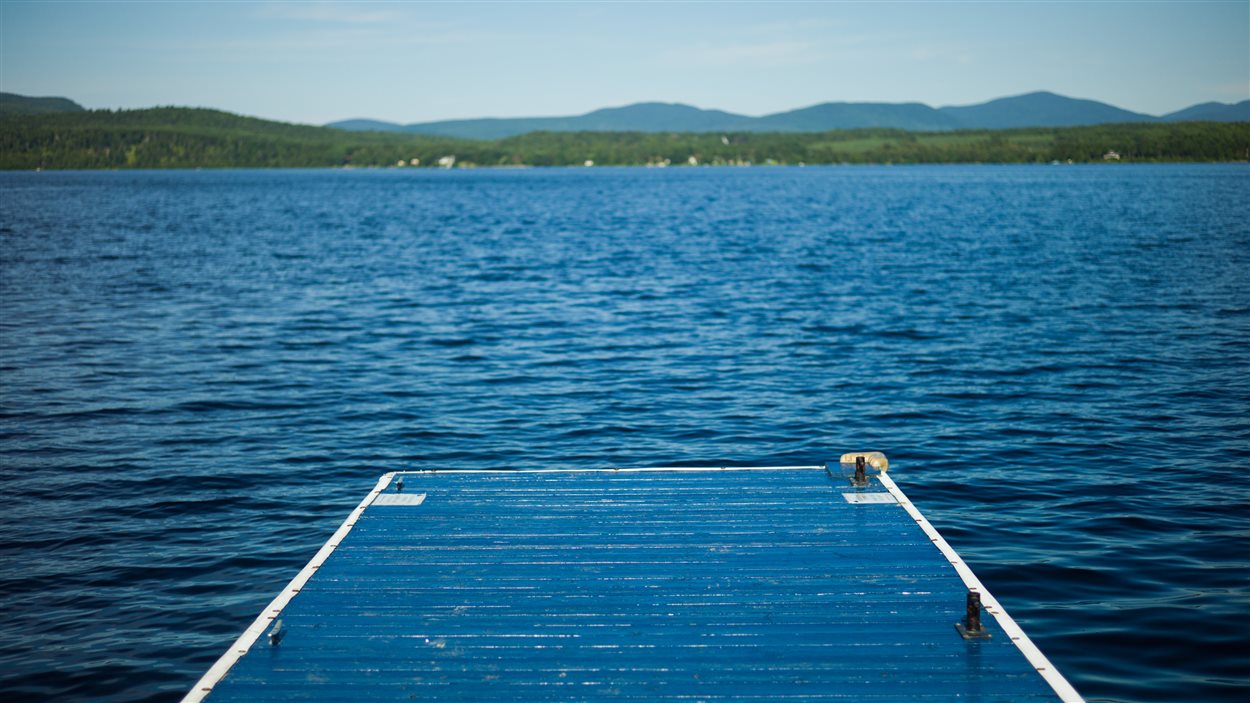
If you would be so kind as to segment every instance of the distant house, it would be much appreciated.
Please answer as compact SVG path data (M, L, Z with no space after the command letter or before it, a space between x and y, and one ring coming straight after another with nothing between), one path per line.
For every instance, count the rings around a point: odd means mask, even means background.
M690 155L686 163L690 166L698 166L699 163L697 157L693 155Z
M453 167L456 161L456 157L453 155L448 155L439 158L437 163L439 167L445 168L449 168Z
M1121 158L1119 153L1113 150L1109 150L1104 154L1103 159L1106 161L1119 161Z
M584 166L587 167L593 167L594 165L594 161L590 159L588 159L584 161Z

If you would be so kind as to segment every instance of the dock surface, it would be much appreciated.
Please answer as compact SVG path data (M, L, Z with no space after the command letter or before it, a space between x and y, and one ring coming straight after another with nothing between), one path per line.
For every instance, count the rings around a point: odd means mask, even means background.
M184 703L250 701L844 701L1081 701L886 474L872 471L866 486L852 486L846 466L821 467L567 471L456 471L404 472L386 475L308 565L186 696ZM987 637L965 639L957 630L970 588L981 593Z

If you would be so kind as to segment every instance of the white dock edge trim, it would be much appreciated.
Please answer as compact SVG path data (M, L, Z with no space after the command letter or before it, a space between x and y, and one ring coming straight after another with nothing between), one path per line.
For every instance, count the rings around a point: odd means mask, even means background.
M525 469L420 469L394 472L395 475L447 474L486 474L509 475L527 473L630 473L657 472L709 472L811 470L826 470L824 465L797 465L791 466L691 467L655 467L587 468Z
M200 703L271 625L292 598L321 566L351 530L363 512L391 481L394 471L381 477L375 487L357 506L311 560L269 604L244 632L210 668L183 698L181 703Z
M984 586L973 572L936 529L920 512L886 473L882 472L877 476L881 482L929 537L955 569L969 590L979 592L984 609L992 615L1007 635L1064 703L1085 703L1085 700L1045 656L995 598Z

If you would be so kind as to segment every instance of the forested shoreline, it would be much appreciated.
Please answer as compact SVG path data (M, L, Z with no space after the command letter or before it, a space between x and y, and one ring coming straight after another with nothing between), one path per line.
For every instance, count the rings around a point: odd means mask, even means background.
M141 110L0 116L0 170L62 169L394 167L681 165L780 165L862 163L911 163L1190 162L1233 162L1250 160L1250 122L1137 123L1059 128L917 132L887 129L864 129L809 133L537 132L490 142L391 132L357 132L268 121L199 108L155 108Z

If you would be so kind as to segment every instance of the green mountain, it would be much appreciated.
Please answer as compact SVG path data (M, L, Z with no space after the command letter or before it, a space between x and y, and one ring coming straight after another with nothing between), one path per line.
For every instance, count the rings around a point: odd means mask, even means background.
M360 119L332 123L326 126L354 131L368 130L430 134L472 139L499 139L537 131L569 132L588 131L701 132L734 130L752 118L716 110L704 110L687 105L652 102L597 110L583 115L571 117L491 118L440 121L407 125Z
M376 120L360 118L362 119L352 119L340 121L326 126L349 131L406 132L405 126L399 124Z
M646 102L622 107L600 109L577 118L577 131L630 131L653 132L711 132L732 129L741 122L750 118L718 110L706 110L679 103Z
M1195 105L1188 108L1164 115L1162 119L1169 122L1188 121L1237 122L1250 121L1250 99L1234 104L1228 104L1216 102L1211 102Z
M964 128L1003 129L1029 127L1049 127L1144 122L1157 121L1157 117L1129 111L1096 101L1072 98L1043 91L993 100L982 104L960 107L944 107L939 110Z
M85 109L75 102L63 97L29 97L0 91L0 115L27 115L72 112L81 112Z
M769 115L754 119L749 126L749 131L812 132L835 129L889 128L916 131L949 131L961 128L961 124L931 107L920 103L857 103L838 102L826 103L791 111Z
M269 121L209 109L164 107L141 110L68 112L39 114L0 114L0 169L30 169L236 167L315 167L357 165L394 165L399 160L428 160L456 152L457 141L420 135L355 132Z

